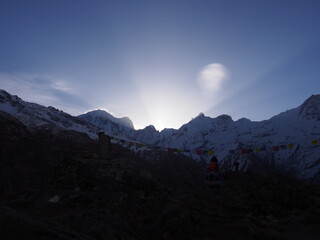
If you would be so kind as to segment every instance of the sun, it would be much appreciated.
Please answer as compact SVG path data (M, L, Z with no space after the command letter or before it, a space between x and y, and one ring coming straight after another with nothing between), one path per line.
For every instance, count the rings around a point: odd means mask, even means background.
M145 100L144 104L148 113L150 124L154 125L156 129L160 131L166 128L172 128L177 129L187 122L192 118L198 114L205 105L201 105L200 99L195 97L189 92L184 90L180 87L171 88L165 87L155 89L144 92L144 96Z

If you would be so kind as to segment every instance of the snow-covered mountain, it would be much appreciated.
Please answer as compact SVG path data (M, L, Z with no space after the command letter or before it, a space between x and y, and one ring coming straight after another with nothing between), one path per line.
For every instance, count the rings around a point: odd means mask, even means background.
M177 130L171 130L170 133L162 131L158 132L151 126L136 132L135 136L139 141L158 146L170 148L195 149L206 149L213 150L225 169L231 169L235 160L240 161L240 169L250 171L264 171L268 169L292 173L296 176L303 178L310 178L315 177L320 178L320 144L313 145L311 140L320 139L320 95L314 95L309 98L300 106L294 109L282 113L267 120L258 122L254 122L244 118L234 122L231 117L227 115L222 115L216 118L205 117L202 113L188 123ZM228 150L264 148L265 146L266 150L258 153L240 154L230 154ZM287 145L294 144L292 149L277 151L270 150L274 146ZM192 157L196 159L202 158L194 154ZM209 157L201 157L203 158L209 159Z
M0 89L0 110L6 112L10 114L18 119L27 126L33 128L45 128L55 126L55 128L61 129L74 130L80 132L86 133L92 138L97 138L97 133L99 130L99 128L80 119L76 117L70 115L62 111L50 106L46 107L38 104L26 102L17 96L12 95L5 91Z
M113 116L107 112L103 110L95 110L89 112L85 114L80 115L77 117L89 123L99 127L105 130L110 133L115 134L124 134L127 136L132 135L134 128L132 121L127 117L119 118L117 118Z
M75 117L51 107L45 107L37 104L25 102L18 97L1 90L0 95L0 110L7 112L19 119L27 126L42 126L48 124L52 124L65 129L71 129L85 133L94 138L99 129L103 129L114 134L134 138L140 142L165 148L200 149L213 150L225 169L231 169L235 160L240 161L240 170L256 171L277 170L291 173L298 177L307 179L313 178L320 182L320 144L312 144L313 139L320 139L320 95L314 95L309 98L300 106L277 115L268 120L258 122L254 122L244 118L234 121L227 115L222 115L215 118L207 117L202 113L178 129L165 129L159 132L151 125L142 130L134 130L132 121L127 118L116 118L104 111L100 110L93 111L83 115ZM230 150L253 149L263 148L267 150L256 153L240 154L238 150L234 154L230 154ZM274 146L285 146L292 143L294 148L278 151L270 150ZM208 156L197 155L192 153L186 153L195 159L210 160Z

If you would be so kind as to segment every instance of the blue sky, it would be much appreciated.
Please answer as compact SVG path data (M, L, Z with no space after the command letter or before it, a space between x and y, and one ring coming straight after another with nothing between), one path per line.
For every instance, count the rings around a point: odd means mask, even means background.
M235 120L244 117L257 121L267 119L281 112L298 106L310 95L320 93L320 2L309 0L250 0L226 0L220 1L192 0L118 0L112 1L82 0L1 0L0 6L0 87L27 100L48 106L53 106L74 115L98 108L107 110L116 117L129 116L137 129L152 124L158 129L169 128L178 128L200 112L212 117L227 113Z

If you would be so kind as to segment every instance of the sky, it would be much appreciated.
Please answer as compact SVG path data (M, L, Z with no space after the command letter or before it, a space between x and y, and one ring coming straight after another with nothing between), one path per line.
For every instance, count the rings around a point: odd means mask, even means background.
M207 116L216 117L222 114L228 114L235 120L245 117L253 121L266 120L279 113L296 107L313 94L320 94L320 1L305 0L149 0L0 0L0 88L18 96L27 101L57 108L75 116L96 109L104 109L116 117L129 117L137 130L153 124L159 131L165 128L178 128L202 112Z

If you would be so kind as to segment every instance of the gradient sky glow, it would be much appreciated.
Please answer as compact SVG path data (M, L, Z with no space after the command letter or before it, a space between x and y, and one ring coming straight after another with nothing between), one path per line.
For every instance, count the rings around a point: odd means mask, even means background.
M320 1L300 0L166 0L0 0L0 88L17 95L26 100L61 109L73 115L77 115L93 109L104 109L117 117L127 116L134 122L135 128L142 128L153 123L157 129L170 128L177 128L202 112L212 117L227 113L235 120L244 117L254 120L265 120L281 112L299 105L312 94L320 94Z

